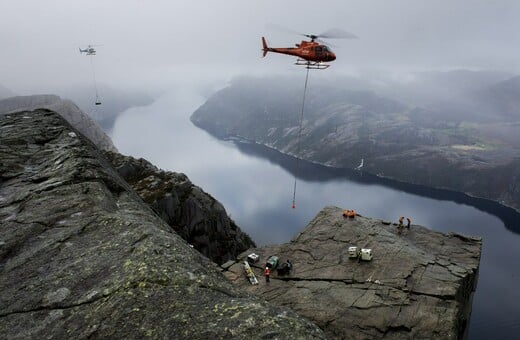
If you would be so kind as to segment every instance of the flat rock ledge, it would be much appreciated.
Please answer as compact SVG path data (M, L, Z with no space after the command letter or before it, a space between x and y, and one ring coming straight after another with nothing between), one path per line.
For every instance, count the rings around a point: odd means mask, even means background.
M240 261L233 264L228 263L224 272L227 278L240 288L257 295L272 303L289 308L314 322L323 329L330 338L359 339L453 339L464 338L471 312L472 295L476 288L482 243L481 239L455 234L444 234L416 225L401 230L394 224L365 217L343 218L342 209L335 207L326 207L290 243L250 249L239 257ZM269 284L265 282L263 270L269 255L277 255L282 263L289 259L293 264L293 271L287 275L279 275L273 270ZM253 251L261 258L252 267L260 283L252 286L245 276L242 261ZM349 246L372 249L373 259L367 262L350 259L348 255Z
M56 113L45 110L0 115L0 339L256 339L325 338L324 333L315 325L286 308L270 304L231 285L222 274L218 266L195 250L147 206L113 168L96 147Z

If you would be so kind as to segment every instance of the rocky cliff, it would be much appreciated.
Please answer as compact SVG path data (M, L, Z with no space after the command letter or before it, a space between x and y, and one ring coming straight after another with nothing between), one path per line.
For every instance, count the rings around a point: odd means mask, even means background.
M119 173L152 209L171 226L183 238L197 250L215 262L219 264L236 258L238 254L255 245L249 236L240 230L234 221L230 219L221 203L205 192L199 187L194 185L185 174L160 170L144 159L138 159L111 152L104 153Z
M0 115L20 111L28 111L43 108L57 112L76 129L102 150L117 151L116 147L113 145L112 141L99 125L90 116L85 113L75 104L71 101L66 99L62 99L58 96L54 95L33 95L31 96L16 96L0 100Z
M246 79L237 82L213 96L192 115L191 119L194 124L219 137L236 136L254 141L287 154L306 160L338 168L356 168L364 160L364 172L399 181L466 193L472 196L494 200L520 211L520 113L506 115L511 120L491 122L467 121L458 119L453 112L445 108L443 113L418 107L410 107L365 91L351 91L324 85L314 85L307 94L302 132L300 137L299 123L301 104L301 88L282 83Z
M45 110L0 115L0 283L0 333L5 339L48 338L151 338L200 339L233 338L325 338L319 328L285 308L277 307L235 288L227 282L215 264L195 250L150 209L118 174L98 149L56 113Z
M394 224L365 217L343 218L341 208L327 207L320 212L308 226L289 243L285 244L251 249L240 256L240 260L244 260L248 254L253 252L259 255L259 262L253 264L253 270L261 280L259 285L252 286L245 277L241 262L226 265L226 276L238 286L277 305L288 307L318 324L330 338L347 339L448 339L463 338L469 321L473 293L476 288L482 243L480 239L456 234L444 234L416 225L401 230ZM280 258L280 264L288 259L293 263L293 270L287 275L280 275L274 270L268 284L262 276L267 257L274 254ZM361 261L349 258L349 246L372 249L373 257L372 261Z

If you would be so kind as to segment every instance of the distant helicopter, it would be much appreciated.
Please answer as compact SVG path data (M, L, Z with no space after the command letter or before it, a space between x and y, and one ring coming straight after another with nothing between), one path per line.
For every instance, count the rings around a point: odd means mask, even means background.
M79 48L80 53L86 53L86 55L96 55L96 50L93 48L98 45L88 45L86 49L83 49Z
M92 70L93 79L95 91L96 100L95 101L95 105L100 105L102 104L99 97L97 86L96 76L95 73L94 60L93 56L97 55L96 54L96 49L95 51L94 47L102 45L88 45L86 49L83 49L79 48L80 53L84 53L88 56L90 56L90 59Z
M311 69L327 69L330 65L325 63L336 60L336 56L328 46L321 40L318 38L332 39L330 38L353 39L357 38L355 35L338 29L333 29L319 35L309 34L299 34L311 39L310 41L304 41L302 40L300 44L295 44L297 47L277 48L268 47L265 37L262 37L263 53L264 58L268 52L280 53L298 57L298 58L294 65L301 65Z

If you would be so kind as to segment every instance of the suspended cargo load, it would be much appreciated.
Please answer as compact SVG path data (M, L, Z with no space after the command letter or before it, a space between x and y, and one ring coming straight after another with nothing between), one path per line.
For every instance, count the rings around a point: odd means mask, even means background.
M96 51L94 47L99 46L103 46L101 45L88 45L86 49L83 49L79 48L80 53L84 53L88 56L90 56L90 60L92 71L93 80L95 92L95 105L97 106L102 104L102 103L99 96L97 84L96 75L93 56L97 55L96 54Z

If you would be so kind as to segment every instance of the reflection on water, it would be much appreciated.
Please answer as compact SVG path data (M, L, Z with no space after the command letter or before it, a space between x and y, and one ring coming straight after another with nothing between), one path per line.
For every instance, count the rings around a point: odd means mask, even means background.
M411 216L414 223L420 224L444 232L455 232L483 237L483 246L479 281L473 304L473 310L469 333L469 339L488 339L494 336L501 338L514 338L520 336L520 293L517 287L516 280L520 279L520 270L518 266L520 259L520 215L513 210L491 201L473 198L463 194L417 186L383 179L356 171L341 169L334 169L306 162L299 162L298 174L299 186L299 206L312 211L319 209L325 204L332 204L342 207L355 209L365 215L395 221L400 215ZM253 143L246 143L234 140L236 147L247 155L260 158L277 165L294 175L296 171L296 160L278 152ZM282 210L271 209L269 220L291 215L287 204ZM285 184L289 191L289 183Z
M455 232L484 237L479 281L473 302L473 311L469 334L470 339L515 338L520 334L520 293L515 282L520 278L520 255L519 214L488 201L475 199L459 194L398 183L355 172L328 168L300 162L296 202L296 209L291 209L295 161L274 151L252 144L217 140L191 124L188 116L202 104L202 99L189 92L176 92L147 107L129 109L116 123L113 136L114 142L122 153L145 158L164 169L186 173L191 180L224 204L228 212L241 228L250 235L259 245L286 242L302 229L324 206L331 205L353 209L366 216L394 221L400 216L410 216L413 224L419 224L444 232ZM146 132L146 138L135 138L142 135Z
M249 141L235 138L230 138L237 148L245 154L261 158L278 165L298 178L305 181L318 182L324 182L332 180L348 180L354 182L368 184L379 184L397 190L403 191L424 197L432 198L438 200L446 200L468 205L472 206L482 211L491 213L501 219L505 227L516 233L520 233L520 215L513 209L496 203L490 200L475 198L462 193L445 190L436 189L423 186L405 183L382 178L360 171L327 167L325 166L308 162L297 162L295 158L283 154L277 151Z

